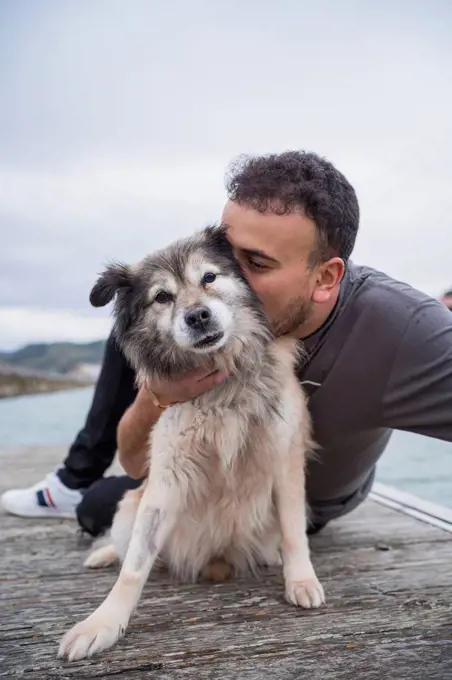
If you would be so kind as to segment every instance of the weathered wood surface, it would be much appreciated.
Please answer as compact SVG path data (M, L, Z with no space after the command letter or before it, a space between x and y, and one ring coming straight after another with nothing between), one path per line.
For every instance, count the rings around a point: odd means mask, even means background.
M115 647L95 659L71 663L56 660L57 640L70 626L91 612L101 601L115 580L115 570L88 573L81 565L89 543L78 537L74 521L21 520L2 515L0 519L0 676L25 677L35 680L105 678L169 680L173 678L257 680L261 678L325 680L367 679L444 680L452 677L452 535L370 501L361 508L312 539L313 558L327 595L327 607L310 612L295 609L284 602L282 576L278 571L263 573L259 581L235 581L219 584L177 585L163 575L151 577L125 638ZM36 481L62 458L61 449L0 451L1 489Z

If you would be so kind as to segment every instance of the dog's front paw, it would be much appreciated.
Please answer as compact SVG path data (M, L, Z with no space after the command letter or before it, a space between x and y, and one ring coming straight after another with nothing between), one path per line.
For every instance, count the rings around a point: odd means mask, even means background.
M92 656L114 645L119 638L123 636L127 625L127 621L121 621L112 616L97 610L85 620L76 625L65 634L60 644L58 654L58 658L66 658L70 661L77 660Z
M286 583L285 597L289 603L306 608L317 608L326 602L322 585L314 575L313 577L301 580L294 580Z

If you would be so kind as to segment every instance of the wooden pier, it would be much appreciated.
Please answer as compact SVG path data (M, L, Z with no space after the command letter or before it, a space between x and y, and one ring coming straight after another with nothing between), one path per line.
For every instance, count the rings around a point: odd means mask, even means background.
M20 519L0 514L0 676L10 678L23 677L32 680L115 678L123 680L190 678L197 680L305 679L310 680L446 680L452 677L452 512L399 494L378 486L370 500L349 516L335 522L311 540L313 560L326 592L327 605L320 610L304 611L288 605L283 598L283 584L281 571L263 572L259 580L238 580L217 584L179 585L163 575L152 575L126 635L117 646L92 659L72 663L56 660L58 640L69 627L89 614L100 603L114 582L116 570L88 571L81 566L90 543L78 535L75 521ZM33 484L62 460L63 448L0 450L0 490Z

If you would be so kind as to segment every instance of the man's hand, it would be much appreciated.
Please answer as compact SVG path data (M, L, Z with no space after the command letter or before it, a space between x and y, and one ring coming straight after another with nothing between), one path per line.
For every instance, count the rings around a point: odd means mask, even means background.
M196 371L189 374L177 381L154 381L143 386L155 396L159 404L163 406L188 401L204 393L225 380L229 375L218 371L207 373L204 371Z

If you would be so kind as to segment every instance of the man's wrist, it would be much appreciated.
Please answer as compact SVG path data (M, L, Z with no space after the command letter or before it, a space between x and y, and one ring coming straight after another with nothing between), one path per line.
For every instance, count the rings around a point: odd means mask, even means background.
M171 406L171 404L167 404L161 403L155 394L150 390L148 390L149 397L150 397L152 402L155 406L161 410L164 410L170 406Z
M145 408L149 408L149 406L154 406L160 410L164 410L172 404L167 404L160 402L159 398L152 392L152 390L146 387L142 387L138 395L137 402Z

